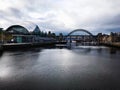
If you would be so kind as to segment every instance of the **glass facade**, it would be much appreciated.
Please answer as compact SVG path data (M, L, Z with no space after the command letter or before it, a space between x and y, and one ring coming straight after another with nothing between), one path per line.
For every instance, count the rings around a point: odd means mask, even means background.
M13 34L29 34L29 31L25 28L21 26L17 25L12 25L14 26L9 27L6 31Z
M13 43L25 43L32 42L32 40L33 36L31 35L30 34L28 30L22 26L18 25L14 25L10 27L6 30L6 33L12 36L12 40L10 37L6 42ZM7 35L6 36L7 38Z
M8 36L8 34L12 36L12 38L10 38L5 42L16 43L24 43L37 42L41 42L41 38L40 40L41 36L40 37L41 33L40 35L41 32L38 26L36 25L35 29L33 29L33 31L27 29L22 26L18 25L12 25L14 26L10 26L6 31L7 35L5 36Z

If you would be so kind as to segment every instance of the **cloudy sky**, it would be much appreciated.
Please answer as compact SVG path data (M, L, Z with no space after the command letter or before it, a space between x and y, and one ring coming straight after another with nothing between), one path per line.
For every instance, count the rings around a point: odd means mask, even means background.
M100 32L107 33L111 32L112 31L117 32L119 31L120 33L120 0L0 0L0 27L5 28L9 27L11 25L17 24L26 25L30 28L35 26L37 24L43 32L44 31L48 31L50 30L54 32L65 32L67 33L71 31L79 28L80 29L85 29L94 33Z

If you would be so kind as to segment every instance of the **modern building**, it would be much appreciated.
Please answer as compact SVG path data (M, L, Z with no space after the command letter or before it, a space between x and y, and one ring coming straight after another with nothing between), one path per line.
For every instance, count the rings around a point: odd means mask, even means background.
M6 37L4 41L7 43L13 43L11 42L16 43L26 43L33 42L37 41L37 38L40 32L40 30L38 26L36 25L35 29L32 30L28 29L27 28L20 25L13 25L9 27L8 27L5 32L5 35Z
M42 42L46 43L47 41L47 43L52 42L56 42L54 41L56 40L51 37L46 37L41 34L44 34L37 25L34 27L34 30L32 26L32 30L30 26L28 27L29 26L14 25L13 25L9 27L5 30L4 37L4 43L44 43Z

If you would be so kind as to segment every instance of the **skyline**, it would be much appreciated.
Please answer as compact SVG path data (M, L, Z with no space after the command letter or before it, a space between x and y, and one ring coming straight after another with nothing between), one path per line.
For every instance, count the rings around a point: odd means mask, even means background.
M42 31L62 32L69 32L76 29L85 29L95 33L101 32L105 33L116 32L120 32L120 7L119 9L120 1L118 0L115 1L113 0L70 0L72 1L66 0L59 0L61 1L55 0L45 0L47 1L41 0L0 0L0 6L3 8L0 8L0 27L5 28L7 28L12 25L17 24L23 25L28 27L29 28L34 28L36 24L39 26Z

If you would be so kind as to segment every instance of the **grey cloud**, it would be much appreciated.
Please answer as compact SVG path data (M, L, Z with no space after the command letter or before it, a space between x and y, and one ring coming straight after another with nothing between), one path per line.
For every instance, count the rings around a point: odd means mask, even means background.
M120 25L120 13L118 14L117 15L113 17L108 20L107 24L114 25Z
M10 20L10 18L6 12L1 10L0 13L0 20L7 21L9 22Z
M7 19L5 18L5 14L1 9L0 11L0 19Z
M21 11L15 8L10 8L9 10L14 17L18 18L22 18L22 15L24 15Z
M0 20L4 20L6 24L7 23L15 24L19 22L23 22L28 21L33 22L37 24L42 28L48 30L52 30L58 32L62 32L60 31L67 32L68 32L72 30L72 29L81 28L89 29L91 31L100 31L101 29L106 32L113 31L119 31L120 19L119 20L120 15L120 11L119 6L120 2L119 0L113 1L115 0L97 0L99 1L93 0L51 0L11 0L11 3L9 0L5 0L5 4L7 1L9 4L5 6L3 6L7 8L4 10L0 9ZM38 15L37 17L33 14L35 13ZM10 7L9 5L10 3ZM12 23L11 22L12 20Z

